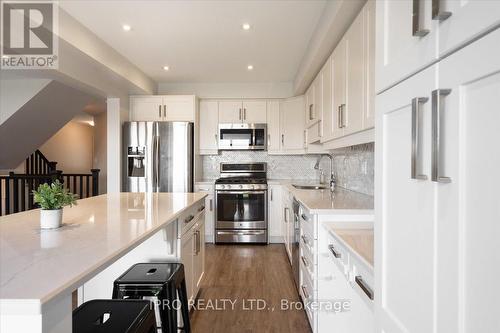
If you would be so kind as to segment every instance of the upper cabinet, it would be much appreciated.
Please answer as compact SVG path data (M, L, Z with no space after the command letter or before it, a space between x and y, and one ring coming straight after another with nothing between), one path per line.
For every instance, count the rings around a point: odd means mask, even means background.
M167 96L156 95L152 96L130 96L130 110L129 117L131 121L185 121L194 122L195 120L196 104L196 97L193 95L171 95Z
M413 74L453 52L466 45L471 41L492 29L500 23L500 2L488 0L467 1L447 0L420 1L416 0L379 0L376 5L377 19L377 65L376 92L378 93L394 85Z
M219 100L219 123L266 123L266 100Z
M301 154L305 153L305 128L304 115L303 111L305 106L305 96L300 96L287 99L268 101L267 116L268 142L268 154Z
M267 101L267 149L269 154L277 153L281 153L281 143L280 114L280 100Z
M200 154L216 154L218 151L218 116L219 112L218 105L218 101L214 100L201 100L199 106L199 119L201 126L199 126L200 138L199 142L199 146Z

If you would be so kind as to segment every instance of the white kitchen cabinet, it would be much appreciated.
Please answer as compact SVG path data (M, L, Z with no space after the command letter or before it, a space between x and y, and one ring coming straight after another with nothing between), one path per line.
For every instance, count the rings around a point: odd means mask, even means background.
M130 104L129 117L131 121L184 121L195 122L196 103L196 97L193 95L153 95L149 96L130 96Z
M323 112L321 124L321 142L329 141L334 138L332 134L334 123L333 99L332 68L332 57L329 57L323 67L321 71L322 79L322 104Z
M418 1L414 0L381 0L376 2L376 23L377 27L376 54L377 63L376 89L377 93L400 81L409 75L422 69L437 59L437 33L438 21L431 20L432 8L431 0Z
M313 110L315 101L314 100L315 94L314 96L314 92L315 84L311 83L305 94L305 106L304 110L305 114L305 124L306 128L310 126L313 123L314 119L314 112Z
M193 259L194 239L194 235L192 232L188 232L182 236L181 241L181 261L184 266L184 270L188 300L192 302L195 296L194 294L193 271Z
M205 227L204 225L205 233L204 240L208 243L213 243L214 239L215 212L215 193L214 184L198 183L194 185L194 191L197 192L205 193L208 195L205 199Z
M500 182L495 176L500 160L500 154L488 147L500 140L497 127L500 120L497 101L500 90L500 31L496 30L396 86L377 96L377 141L382 143L376 152L376 226L375 230L376 284L376 305L379 316L377 331L438 332L495 332L500 330L498 315L500 292L491 287L500 271L498 265L484 264L500 262L500 256L495 246L499 233L498 189ZM411 100L416 97L425 98L421 100L413 110ZM417 134L416 145L412 143L412 124ZM412 146L417 160L412 163Z
M243 123L266 123L267 113L267 104L265 100L242 100L243 114Z
M218 154L218 125L219 121L218 116L218 102L215 100L201 100L199 106L199 118L200 124L199 129L200 133L199 140L199 147L201 155L212 154Z
M304 95L296 97L290 98L282 101L281 108L281 138L282 152L289 154L301 154L305 152L305 138L304 127L305 123L303 110L305 104Z
M265 100L219 100L219 123L266 123L266 114L267 106Z
M219 100L218 104L219 108L219 123L240 123L243 121L242 108L242 100Z
M306 105L305 112L306 126L307 128L311 126L321 120L322 110L321 106L322 102L322 76L320 71L317 75L306 93L307 104Z
M130 121L158 121L163 120L163 104L161 96L131 96L130 99Z
M205 223L203 219L193 228L193 248L193 287L196 293L196 295L200 288L204 273L205 265Z
M284 186L282 189L282 219L283 223L282 224L283 228L282 232L284 236L285 247L290 263L292 262L293 233L289 230L293 229L293 210L292 206L293 202L293 197L289 191Z
M363 120L365 101L365 82L366 78L365 69L365 51L364 28L364 11L362 10L355 19L344 36L346 51L346 56L345 71L346 75L345 100L345 107L341 110L344 129L344 135L348 135L359 131L363 129Z
M269 185L268 192L268 224L270 237L269 242L272 243L284 243L283 224L284 223L282 215L283 213L283 204L281 194L281 185Z
M281 152L281 143L280 116L281 118L280 102L278 99L273 101L268 101L267 104L267 150L268 154L273 154Z
M440 16L443 18L439 24L439 56L441 57L453 50L467 43L471 40L500 24L500 1L482 0L465 1L447 0L435 1L436 6L432 13L436 15L436 19ZM447 13L451 14L450 17Z
M375 1L368 1L362 10L364 18L364 72L365 76L364 83L364 96L363 119L363 129L370 129L374 127L375 121L375 35L375 12L376 10Z
M332 92L333 96L332 121L333 125L330 132L327 137L335 139L343 136L344 134L343 122L342 118L345 111L346 103L346 61L347 63L346 54L347 47L345 39L342 39L332 53L332 82L333 90Z

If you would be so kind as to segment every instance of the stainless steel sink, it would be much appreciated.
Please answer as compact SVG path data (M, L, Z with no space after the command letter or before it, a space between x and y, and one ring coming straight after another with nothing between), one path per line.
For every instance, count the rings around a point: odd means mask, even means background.
M311 190L318 190L327 189L327 186L321 185L306 185L292 184L292 186L298 189Z

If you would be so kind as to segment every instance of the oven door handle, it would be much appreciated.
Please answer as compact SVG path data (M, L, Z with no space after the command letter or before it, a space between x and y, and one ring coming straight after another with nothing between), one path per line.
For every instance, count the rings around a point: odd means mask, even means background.
M217 190L217 193L226 194L264 194L267 192L265 191L259 191L251 190L245 191L247 190L241 191L231 191L221 190Z

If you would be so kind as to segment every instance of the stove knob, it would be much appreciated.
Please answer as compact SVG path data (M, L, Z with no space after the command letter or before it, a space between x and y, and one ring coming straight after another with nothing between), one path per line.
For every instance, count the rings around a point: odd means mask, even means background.
M225 189L226 187L226 185L222 185L222 189Z
M255 189L255 185L251 185L251 189Z
M243 187L243 185L239 185L239 189L242 189Z

